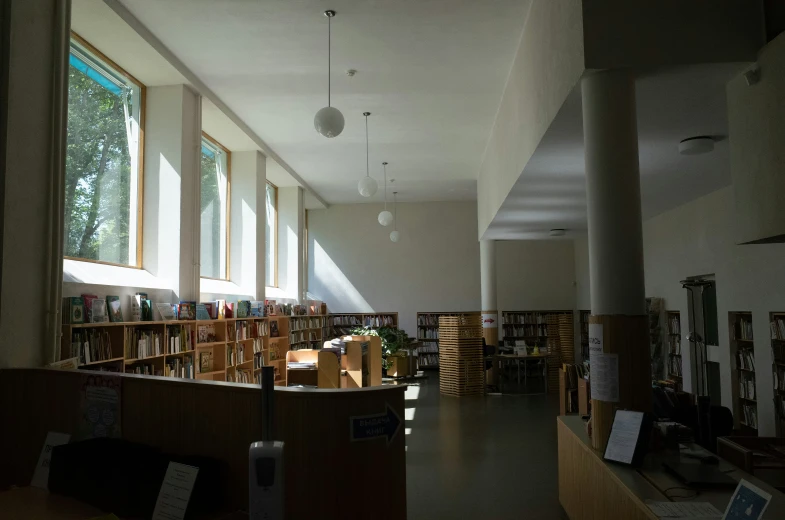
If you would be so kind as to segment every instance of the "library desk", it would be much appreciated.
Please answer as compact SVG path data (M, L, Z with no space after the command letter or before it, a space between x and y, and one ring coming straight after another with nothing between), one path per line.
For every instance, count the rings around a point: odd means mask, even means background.
M561 416L557 418L558 442L559 501L571 520L589 520L611 518L659 520L646 505L647 501L673 501L667 495L690 494L690 490L670 490L676 487L686 487L661 468L662 456L655 454L647 455L642 468L637 468L604 462L601 452L593 449L584 423L579 416ZM785 518L785 495L720 458L717 468L735 480L745 479L772 495L772 500L763 518L769 520ZM708 502L724 513L734 489L702 491L695 497L676 501ZM682 458L680 462L700 464L697 460Z
M504 364L514 361L517 365L517 381L520 386L520 364L523 359L524 363L524 381L527 377L526 366L530 360L543 361L545 371L543 376L544 384L544 390L541 394L548 394L548 388L547 372L548 366L548 354L527 355L507 354L495 354L493 364L495 385L499 387L499 375L501 372Z

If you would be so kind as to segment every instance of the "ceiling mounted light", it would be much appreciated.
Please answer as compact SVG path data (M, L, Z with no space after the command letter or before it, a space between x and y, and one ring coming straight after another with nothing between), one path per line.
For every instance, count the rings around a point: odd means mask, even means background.
M390 234L390 240L395 243L399 242L400 237L400 233L397 229L397 192L393 192L394 198L394 209L395 213L394 220L394 230Z
M550 233L549 233L551 237L560 237L565 235L566 234L566 230L565 229L557 228L558 229L554 229L550 230Z
M384 176L384 210L378 214L378 222L383 226L389 226L393 221L393 217L392 213L387 210L387 199L386 195L387 193L386 189L387 187L386 168L387 162L383 162Z
M358 186L359 193L364 197L372 197L377 192L378 186L377 181L370 176L369 169L368 119L368 116L372 114L369 112L364 112L363 115L365 116L366 136L366 177L365 177L359 181Z
M314 125L317 132L322 135L328 138L334 138L341 134L344 128L345 122L344 117L340 111L331 105L331 18L335 16L336 12L332 10L328 10L323 13L328 19L328 105L317 112L314 119Z
M714 149L715 142L713 138L709 136L697 136L682 140L679 144L679 153L683 155L698 155L712 152Z

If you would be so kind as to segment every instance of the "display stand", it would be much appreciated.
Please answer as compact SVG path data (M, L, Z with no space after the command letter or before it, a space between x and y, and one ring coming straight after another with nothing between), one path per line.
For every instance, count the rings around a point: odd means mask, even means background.
M465 315L454 317L440 317L439 321L440 341L439 361L440 365L440 391L442 395L460 396L479 395L484 394L484 365L482 343L483 339L482 320L479 315Z

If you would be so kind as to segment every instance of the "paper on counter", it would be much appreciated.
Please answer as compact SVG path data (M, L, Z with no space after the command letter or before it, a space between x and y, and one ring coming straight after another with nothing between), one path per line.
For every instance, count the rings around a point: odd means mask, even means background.
M722 512L718 510L711 504L707 502L647 502L647 505L655 515L661 518L669 518L680 519L684 518L697 519L706 519L719 520L722 516Z
M606 447L605 458L611 460L628 464L632 463L640 432L644 413L624 410L620 410L616 412L608 442Z
M198 468L174 462L170 462L163 481L156 504L152 520L183 520L190 497L198 472Z

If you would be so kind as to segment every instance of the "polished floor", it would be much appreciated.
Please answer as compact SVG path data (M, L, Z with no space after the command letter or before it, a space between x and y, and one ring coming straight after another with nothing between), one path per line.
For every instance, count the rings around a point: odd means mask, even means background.
M428 372L429 380L418 386L410 386L406 393L407 495L409 520L474 519L529 519L567 519L558 501L556 418L558 414L558 397L554 395L468 397L461 398L443 397L439 395L438 372Z

